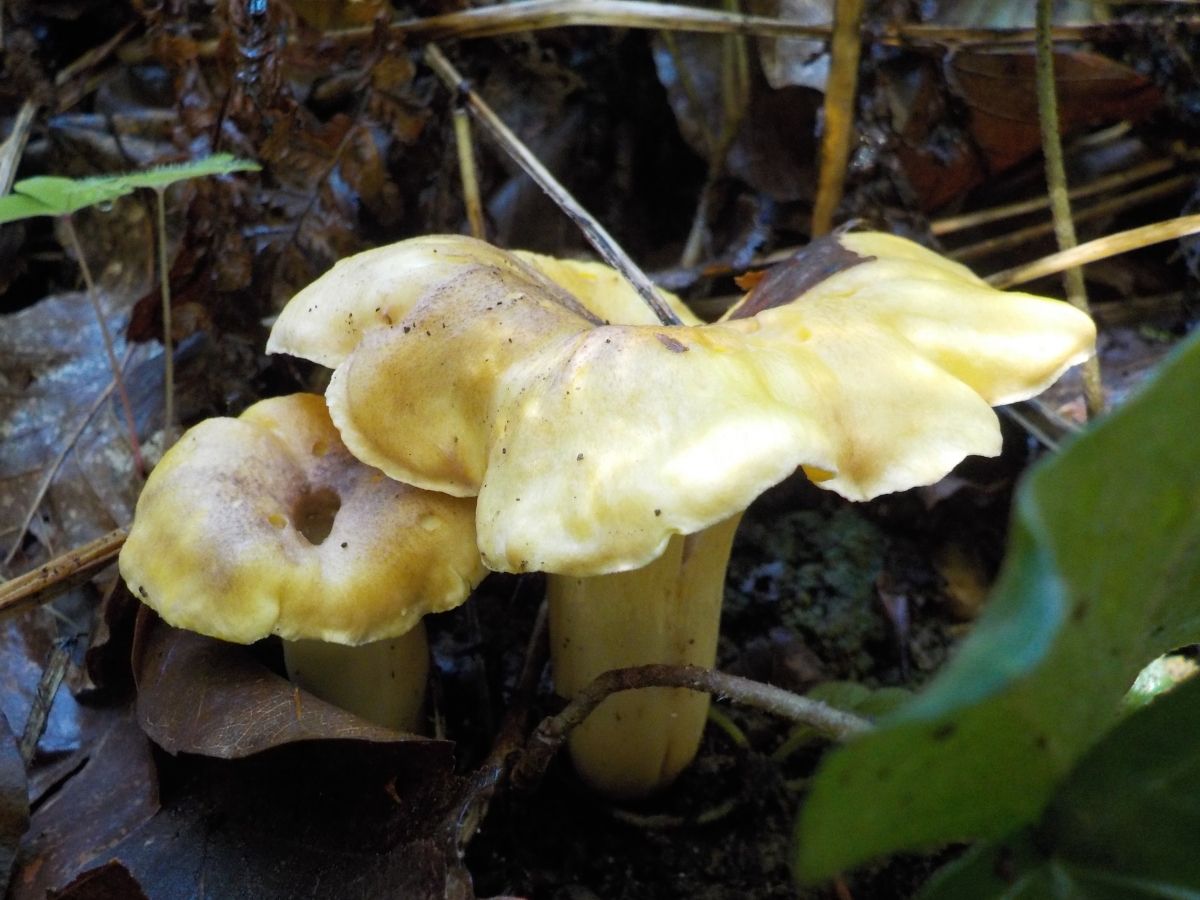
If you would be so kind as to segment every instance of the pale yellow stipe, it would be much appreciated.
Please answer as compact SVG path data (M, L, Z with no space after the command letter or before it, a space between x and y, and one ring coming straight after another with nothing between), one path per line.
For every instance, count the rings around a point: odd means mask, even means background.
M315 640L283 641L284 657L289 678L301 688L372 723L403 732L421 733L425 691L429 667L429 652L424 624L419 622L406 634L357 646L347 646Z
M672 537L663 556L637 570L583 578L550 575L548 582L551 646L556 692L569 698L597 676L608 669L655 663L714 666L725 572L735 531L741 519L740 513L699 533ZM595 788L611 796L625 798L644 796L668 786L695 756L705 725L709 695L680 689L646 688L609 696L570 736L570 755L580 775Z

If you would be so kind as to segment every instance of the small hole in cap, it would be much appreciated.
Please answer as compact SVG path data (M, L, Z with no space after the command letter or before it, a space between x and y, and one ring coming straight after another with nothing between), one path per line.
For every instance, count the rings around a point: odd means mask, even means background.
M320 545L330 535L336 515L340 508L340 499L336 492L328 488L321 488L302 495L293 510L293 514L297 530L314 546Z

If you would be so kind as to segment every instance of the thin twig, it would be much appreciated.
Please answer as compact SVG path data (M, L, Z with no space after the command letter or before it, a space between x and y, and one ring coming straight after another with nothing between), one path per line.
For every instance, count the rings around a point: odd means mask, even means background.
M999 411L1016 423L1025 431L1051 451L1057 451L1065 439L1078 433L1081 429L1075 423L1061 416L1046 404L1036 399L1031 399L1002 406Z
M70 646L72 640L57 640L40 678L30 711L18 745L19 751L28 770L36 753L37 746L45 730L54 699L65 675L70 659Z
M1195 175L1178 175L1133 191L1126 191L1086 207L1073 213L1073 220L1077 224L1103 218L1173 194L1195 185ZM1034 239L1053 233L1055 226L1053 221L1041 222L955 249L947 255L958 262L966 262L1025 245Z
M65 459L73 448L96 412L112 393L116 383L110 381L106 388L97 395L80 421L65 441L57 456L45 472L8 553L0 564L0 568L6 568L12 561L19 549L38 509Z
M484 216L475 161L474 149L469 114L460 106L456 106L453 111L453 121L464 204L468 220L471 236L480 240L486 240L486 233Z
M560 714L543 719L528 741L523 754L511 771L511 781L518 786L527 786L538 782L552 759L570 734L610 694L646 687L673 687L702 691L771 713L793 721L808 724L835 739L845 740L866 732L872 727L869 721L825 704L770 685L696 666L647 665L611 670L600 675L570 701Z
M117 529L101 537L57 557L37 568L0 584L0 614L8 614L41 605L70 589L89 580L95 573L109 564L115 559L127 537L127 530Z
M165 188L159 187L154 189L156 197L156 216L158 255L158 266L160 278L160 293L162 313L164 366L164 434L168 443L163 444L165 450L173 435L173 428L175 423L174 400L174 370L171 298L169 279L166 224L165 219Z
M136 470L139 476L144 476L145 468L132 407L115 351L110 331L96 291L96 287L86 256L70 215L60 217L69 241L76 255L85 283L87 297L92 307L99 326L104 347L123 410Z
M663 324L678 325L682 322L660 296L648 278L608 233L554 177L478 95L435 45L429 44L425 52L426 62L503 148L556 204L573 220L604 260L623 275L634 287Z
M437 16L396 21L389 28L406 36L432 40L444 38L477 38L562 27L595 26L739 34L755 36L828 38L830 25L800 23L790 19L709 10L668 3L638 2L634 0L521 0L509 3L497 4ZM1024 28L997 29L888 22L866 31L870 41L892 45L914 44L939 47L962 44L1033 43L1036 29ZM1051 33L1055 41L1074 41L1107 38L1124 34L1140 24L1119 22L1056 26ZM1171 21L1171 28L1186 30L1200 29L1200 16L1179 16ZM372 33L368 27L336 31L332 37L365 39Z
M831 30L827 24L806 24L783 18L728 13L675 4L624 0L523 0L437 16L396 21L387 26L395 36L429 40L443 38L468 39L567 27L592 26L754 36L828 38ZM1036 39L1034 28L977 28L902 22L886 22L864 29L864 39L877 45L943 48L976 45L994 46L1029 45ZM1067 43L1119 39L1144 26L1141 21L1117 21L1055 26L1050 34L1054 41ZM376 38L375 25L327 31L322 40L331 44L367 42ZM144 39L120 48L120 59L131 66L157 57L158 48L152 40ZM1200 32L1200 15L1176 16L1162 26L1181 32ZM198 59L213 58L221 45L216 38L196 42L193 52ZM289 45L297 44L302 38L292 33L286 39Z
M1054 54L1050 34L1053 12L1053 0L1038 0L1037 12L1036 69L1037 106L1044 155L1047 187L1059 251L1071 250L1078 244L1072 217L1061 141L1054 69ZM1082 372L1086 407L1089 417L1101 414L1104 406L1103 390L1098 356L1093 356L1083 363ZM1085 314L1089 312L1086 288L1081 267L1073 267L1063 271L1063 281L1068 301Z
M941 218L929 223L932 234L939 236L1039 211L1049 206L1049 198L1045 195L1009 204ZM1124 188L1133 183L1170 171L1176 167L1177 160L1170 157L1150 161L1127 170L1104 176L1070 190L1067 194L1071 200L1081 199L1119 188Z
M446 896L473 896L472 892L463 893L463 888L470 886L470 874L462 863L467 846L486 816L492 800L502 785L523 742L538 681L548 653L547 637L548 604L543 600L538 609L523 656L522 667L513 697L507 709L488 756L467 781L457 802L446 817L447 826L448 858L455 862L448 868Z
M861 29L865 0L837 0L835 7L830 69L823 104L823 128L817 191L813 210L812 233L814 237L826 234L832 229L834 216L843 194L846 172L855 132L855 103L861 47Z
M992 274L985 279L992 286L1003 289L1059 273L1069 268L1080 266L1165 241L1200 233L1200 214L1193 214L1116 233L1079 245L1072 249L1051 254L1035 261Z
M723 48L722 71L722 127L719 135L714 141L707 127L707 119L698 99L689 94L690 107L705 126L709 156L705 182L701 189L691 228L680 259L680 266L691 267L700 259L716 185L724 169L726 158L738 134L749 105L750 80L748 51L745 36L727 34ZM691 81L690 72L683 57L674 59L681 85ZM673 39L669 46L675 47Z
M7 194L11 189L31 128L37 106L33 101L27 99L22 105L14 121L12 129L8 136L0 146L0 196Z

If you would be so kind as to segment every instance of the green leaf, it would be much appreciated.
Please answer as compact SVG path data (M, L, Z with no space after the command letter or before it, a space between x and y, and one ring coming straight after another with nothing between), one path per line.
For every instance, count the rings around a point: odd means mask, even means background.
M190 162L159 167L146 171L117 177L123 185L133 188L144 188L161 189L183 180L199 177L224 175L242 171L259 171L262 166L252 161L237 158L226 152Z
M46 210L33 215L52 216L65 216L85 207L103 203L111 203L117 198L133 192L133 188L120 184L119 175L102 175L97 178L62 178L58 175L38 175L37 178L27 178L12 185L12 192L32 198Z
M0 197L0 224L46 215L54 215L55 211L34 198L21 194L11 193Z
M1141 395L1085 433L1067 449L1033 469L1017 494L1009 555L985 613L955 659L925 692L881 722L876 731L831 754L818 773L800 819L797 870L804 879L820 879L880 854L976 838L999 838L1038 818L1060 780L1084 752L1114 724L1122 698L1142 666L1165 651L1200 640L1200 456L1192 432L1200 416L1200 339L1197 335L1175 354Z
M86 207L111 202L140 188L162 189L178 181L210 175L221 175L239 171L257 170L261 167L255 162L238 159L228 154L216 154L203 159L177 165L160 167L143 172L107 175L81 179L74 179L58 176L39 176L15 182L12 193L0 198L0 224L32 217L68 215Z
M921 894L921 900L955 900L966 897L982 900L1028 896L1050 900L1104 900L1120 898L1200 898L1200 756L1200 680L1193 679L1127 718L1087 754L1058 792L1037 828L1026 829L1002 842L977 848L940 871Z

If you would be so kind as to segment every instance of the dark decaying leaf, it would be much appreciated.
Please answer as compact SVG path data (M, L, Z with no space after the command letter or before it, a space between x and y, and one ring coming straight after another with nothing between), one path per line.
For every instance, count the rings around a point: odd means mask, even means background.
M965 126L956 122L952 113L953 103L938 65L930 60L898 59L879 66L875 73L873 102L876 116L889 122L895 161L912 191L914 201L924 210L934 210L959 198L983 181L985 173L984 163Z
M0 533L4 534L0 559L8 552L54 458L79 434L42 504L35 534L50 549L18 557L18 569L30 568L50 555L83 543L130 520L139 487L133 472L127 434L118 414L111 414L106 400L85 425L99 395L112 380L100 331L90 304L82 293L50 296L33 306L4 317L0 329ZM144 434L161 406L161 360L149 347L125 371L125 382ZM100 299L109 316L119 359L126 351L119 336L128 301L105 293Z
M4 892L15 862L20 841L29 823L28 789L24 762L18 749L16 739L10 730L6 719L0 715L0 896Z
M803 87L769 88L754 66L749 102L725 161L728 172L774 200L785 201L810 198L815 180L813 135L822 98L819 92ZM676 34L677 57L661 42L656 42L654 52L656 68L683 136L702 158L708 159L724 125L721 85L723 65L721 40L718 36Z
M377 726L303 692L256 660L250 649L167 626L150 613L140 616L134 642L134 672L138 687L137 714L141 725L156 744L173 754L182 752L227 759L240 758L291 743L319 740L351 740L397 745L409 768L434 771L449 767L452 755L450 743L401 733Z
M1034 54L1031 50L994 52L966 51L954 54L945 65L949 86L970 108L970 131L991 172L1001 171L1035 153L1042 146L1038 121ZM1066 135L1084 127L1129 119L1138 121L1152 113L1161 101L1161 93L1149 80L1129 67L1093 52L1056 52L1054 60L1060 131Z
M83 872L61 891L52 890L48 892L48 900L148 900L137 881L124 866L113 859L108 862Z
M240 760L193 759L165 765L162 809L150 749L130 710L97 747L87 765L37 812L23 851L11 900L41 900L49 889L65 891L79 872L116 860L130 878L107 872L103 880L133 880L147 896L157 898L210 897L282 900L299 896L353 898L441 896L445 875L440 822L458 784L447 768L415 765L403 745L354 740L295 743Z
M82 665L72 682L72 694L86 695L89 701L123 692L132 689L130 654L134 620L140 605L115 573L116 582L105 589L96 607Z
M60 888L71 882L81 870L110 858L109 850L155 814L159 807L158 780L149 743L138 726L131 707L122 713L111 717L106 733L91 746L83 766L65 782L59 791L48 797L34 813L29 831L22 845L10 896L15 900L44 898L47 890Z
M397 747L351 741L286 746L250 759L196 761L161 813L107 854L127 867L148 895L155 898L209 897L284 900L299 897L373 900L377 898L442 898L446 866L438 824L448 780L407 769L397 755Z

